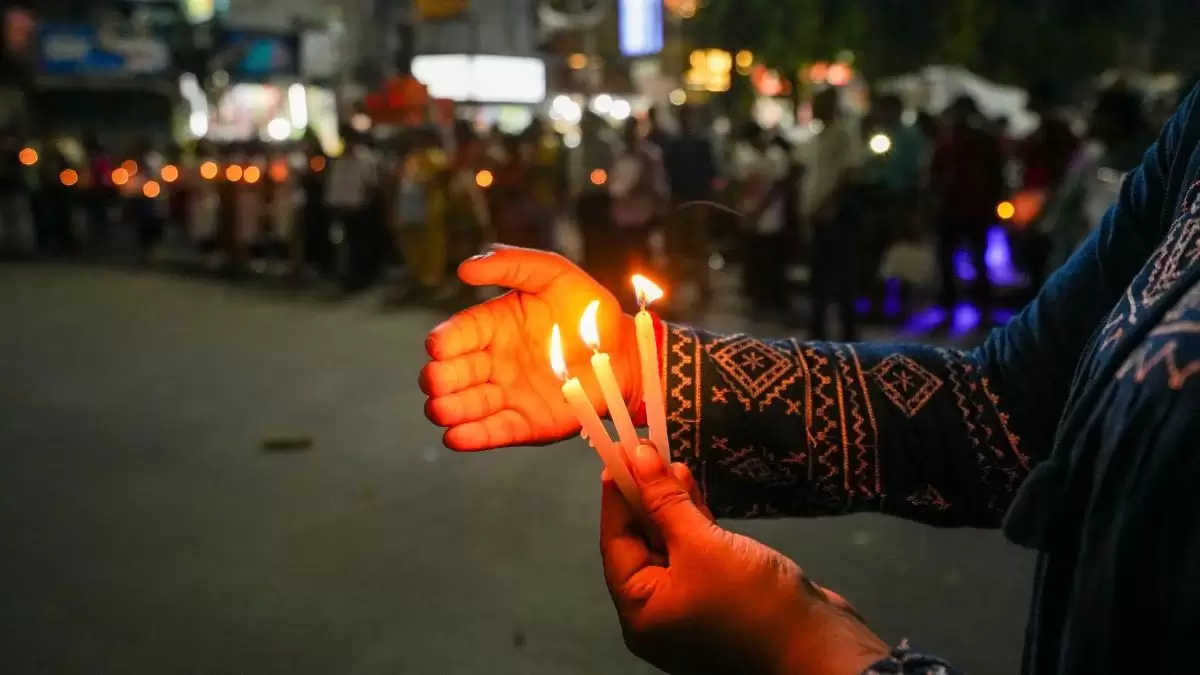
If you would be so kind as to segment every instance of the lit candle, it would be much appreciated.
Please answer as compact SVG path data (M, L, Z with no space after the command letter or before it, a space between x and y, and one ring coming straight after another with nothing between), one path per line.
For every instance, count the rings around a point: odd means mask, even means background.
M613 442L577 378L569 377L564 356L560 329L556 323L553 328L550 343L550 359L552 368L558 377L563 380L562 392L582 428L583 435L600 456L609 474L613 479L627 502L638 512L643 511L639 491L630 471L624 450Z
M604 397L610 416L617 430L619 440L628 453L636 449L639 443L639 437L629 412L623 395L612 368L610 355L600 351L597 315L600 303L597 299L587 306L580 321L580 334L584 343L593 350L591 365Z
M646 308L651 303L661 298L664 292L649 279L641 275L634 275L632 279L640 309L635 318L635 323L643 389L643 402L645 406L650 439L663 456L665 461L671 461L666 422L665 399L661 380L657 341L652 318Z

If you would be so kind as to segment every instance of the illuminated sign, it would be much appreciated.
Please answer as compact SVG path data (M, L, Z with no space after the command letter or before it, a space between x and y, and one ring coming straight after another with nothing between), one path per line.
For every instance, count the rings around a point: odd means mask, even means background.
M416 5L419 18L423 20L434 20L456 18L466 14L469 8L469 0L417 0Z
M618 0L619 42L620 53L627 57L636 57L653 55L661 52L663 48L663 0Z
M545 100L546 88L545 64L539 59L531 58L483 55L470 56L460 55L424 55L415 57L412 63L412 75L427 87L430 96L459 102L537 104Z

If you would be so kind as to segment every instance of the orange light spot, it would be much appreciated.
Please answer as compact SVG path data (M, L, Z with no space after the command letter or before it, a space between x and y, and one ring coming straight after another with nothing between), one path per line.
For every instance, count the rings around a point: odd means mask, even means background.
M65 169L60 174L60 180L63 185L69 187L77 184L79 180L79 175L74 169Z
M179 171L176 166L169 164L164 166L161 172L161 177L164 182L169 183L175 182L179 176Z
M212 180L218 175L218 167L216 163L211 161L205 161L200 168L200 175L207 180Z
M271 180L277 183L281 183L287 180L289 171L287 165L283 162L274 162L270 168L270 176Z
M479 187L484 188L490 187L494 181L494 176L489 170L481 170L476 175L476 182Z
M112 171L111 177L112 183L117 186L124 186L129 180L130 176L129 172L122 168L118 168Z
M153 180L149 180L143 186L142 191L145 197L152 199L158 197L161 192L161 188L158 182Z
M1016 210L1014 205L1011 202L1005 201L998 204L996 210L997 216L1002 220L1009 220L1013 218Z
M594 169L590 175L590 179L593 184L598 186L603 185L607 182L608 177L606 171L602 169Z
M33 148L25 147L19 153L18 157L22 165L27 166L34 166L38 161L39 157L37 152Z
M120 168L124 170L129 174L132 175L137 173L139 168L137 162L131 159L123 162Z
M225 172L225 178L231 182L235 182L240 181L243 175L243 171L241 167L237 165L230 165Z
M320 172L324 170L326 165L326 161L324 157L320 156L315 156L310 159L310 169L315 172Z
M243 173L243 180L247 183L254 184L261 178L261 172L259 168L255 166L248 166Z

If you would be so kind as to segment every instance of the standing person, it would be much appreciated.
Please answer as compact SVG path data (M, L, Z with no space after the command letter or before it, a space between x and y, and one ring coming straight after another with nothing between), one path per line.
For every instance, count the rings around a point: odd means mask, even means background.
M749 123L744 132L744 137L735 149L733 173L740 186L740 208L744 221L744 258L742 262L743 288L750 302L754 319L786 318L789 298L786 275L789 246L786 229L787 217L787 191L796 189L787 180L791 174L789 156L783 149L769 141L765 132L756 123Z
M708 209L700 206L685 206L691 202L709 201L715 199L715 185L718 175L713 148L708 138L700 130L696 108L683 106L680 110L680 132L676 137L666 140L663 157L671 195L672 208L667 220L666 247L671 267L670 274L680 283L694 285L701 303L706 305L712 294L708 263L709 243Z
M992 308L993 290L986 262L987 234L995 219L995 208L1005 193L1005 163L999 140L984 127L984 122L973 99L964 95L956 100L947 112L948 126L935 148L930 167L930 181L937 200L937 251L941 276L940 304L949 314L953 312L958 300L954 259L959 242L965 243L975 270L975 285L977 300L985 317Z
M394 212L391 216L397 249L408 271L409 283L407 289L398 298L440 302L445 300L448 234L447 229L447 177L449 173L448 161L435 132L422 131L415 134L413 142L397 163L396 170L392 178Z
M1023 675L1110 675L1188 673L1196 671L1195 636L1200 629L1200 470L1195 444L1200 430L1200 256L1200 90L1191 93L1133 169L1105 217L1025 309L969 351L922 345L833 343L718 335L689 325L656 324L671 456L686 466L667 466L654 448L635 450L632 472L652 527L637 521L608 475L602 482L601 547L605 576L628 647L669 673L905 673L919 675L954 672L944 661L882 642L841 598L821 588L779 552L725 529L713 519L807 517L879 512L932 526L1001 529L1010 542L1037 554L1021 667ZM546 364L546 340L554 322L579 315L588 301L600 299L600 331L626 404L638 417L642 388L634 318L620 313L616 299L569 262L544 252L496 250L465 262L459 273L468 284L513 284L513 292L466 310L437 328L424 343L433 360L421 372L428 417L446 429L444 443L459 452L544 444L578 436L579 425L558 389L561 381ZM591 351L574 339L566 344L566 368L586 370ZM604 402L593 384L590 399Z
M310 134L306 137L296 158L292 163L292 168L300 174L301 211L299 218L304 242L303 246L305 263L311 265L323 276L331 276L335 265L335 253L331 236L329 208L325 201L327 185L329 158L315 136Z
M31 252L35 238L30 233L31 225L28 221L30 187L29 182L30 170L21 164L19 153L22 149L22 143L16 136L6 134L0 140L0 257L25 255Z
M332 160L329 170L330 174L326 188L325 201L335 226L341 233L340 239L346 253L342 282L345 291L352 292L362 290L369 286L375 271L371 263L373 243L367 220L373 188L376 180L374 159L371 149L361 135L348 129L344 131L346 147L342 155Z
M863 159L863 142L853 123L845 119L836 88L828 88L817 92L812 101L813 118L821 123L821 130L802 148L802 161L805 170L801 193L802 215L812 234L810 253L811 258L812 332L814 339L823 339L827 335L826 316L829 303L836 303L841 321L842 339L849 341L857 339L858 330L855 309L855 286L858 257L855 250L858 243L856 222L846 207L848 194Z
M623 145L615 159L609 180L609 192L611 197L612 239L622 263L609 271L614 275L610 280L616 288L633 270L648 268L651 264L650 236L652 227L664 213L669 199L669 189L660 151L642 136L638 120L631 118L625 122L623 133Z
M533 214L540 233L540 248L551 250L556 247L556 234L554 230L557 219L559 206L561 176L560 147L554 134L547 129L540 118L535 118L523 134L524 146L523 150L527 157Z
M530 177L532 171L528 157L523 151L522 139L517 136L504 136L502 141L503 149L501 161L497 165L492 186L489 190L489 204L496 228L495 232L498 241L513 245L535 247L541 244L542 233L534 216L535 210Z
M118 191L112 180L112 173L116 167L110 152L104 147L94 135L90 134L84 139L88 178L85 190L85 200L84 211L90 246L100 252L107 248L110 236L112 211L119 202Z

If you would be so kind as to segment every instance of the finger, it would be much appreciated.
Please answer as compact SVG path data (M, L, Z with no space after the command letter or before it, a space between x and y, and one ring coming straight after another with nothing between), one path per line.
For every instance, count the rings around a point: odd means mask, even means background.
M652 445L644 444L637 448L630 464L642 494L643 503L651 520L660 530L669 550L689 537L707 532L713 525L712 521L702 513L692 500L686 489L675 477L656 449Z
M471 452L519 445L530 442L533 438L531 425L521 414L513 410L503 410L479 420L454 426L446 431L443 437L444 446L452 450L462 452Z
M706 518L715 523L715 518L708 507L698 485L686 464L680 463L674 463L670 465L671 471L674 476L680 483L688 494L691 500Z
M431 361L424 366L419 377L419 385L422 391L432 397L446 396L488 382L492 374L492 361L488 352L476 351L462 356L443 361Z
M559 254L539 250L499 245L494 245L489 252L470 258L459 266L458 275L463 282L475 286L500 286L530 293L542 293L557 279L567 272L576 269L571 262Z
M495 328L494 303L500 298L494 298L483 303L459 312L433 329L426 338L425 347L430 357L436 360L447 360L486 348L490 344Z
M502 388L494 384L483 384L460 392L426 400L425 416L436 425L444 427L451 427L479 421L503 410L505 398Z
M606 584L619 606L632 599L628 597L630 589L640 594L648 590L640 578L637 590L632 588L630 582L640 573L653 566L655 558L646 542L638 533L633 511L615 483L606 473L602 477L600 545Z

